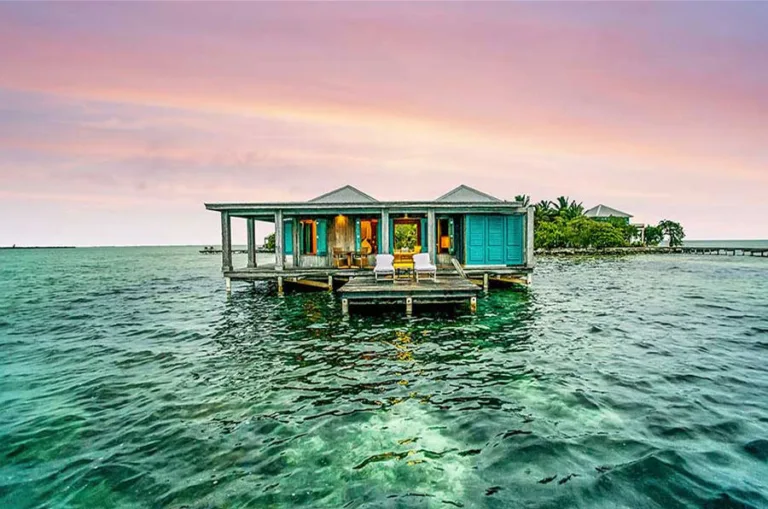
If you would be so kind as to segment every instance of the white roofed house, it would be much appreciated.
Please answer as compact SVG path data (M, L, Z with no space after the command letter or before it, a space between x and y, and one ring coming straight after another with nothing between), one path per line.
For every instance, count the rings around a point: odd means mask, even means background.
M307 279L342 278L364 274L372 269L377 254L389 254L409 258L414 254L426 253L431 263L444 272L457 270L470 278L507 277L529 281L534 266L533 245L533 209L515 201L507 201L462 185L435 199L418 201L381 201L351 186L345 186L317 197L297 202L205 203L206 209L220 213L222 222L222 270L226 280L251 280L275 278ZM273 263L256 263L254 224L257 220L275 224L275 258ZM236 268L232 266L231 245L231 218L245 218L248 232L248 262L246 267Z
M637 240L644 242L646 224L640 223L630 223L633 215L605 205L600 204L584 212L584 216L597 220L602 220L606 221L612 218L618 218L626 223L636 227L638 232Z
M625 212L600 204L584 212L584 216L594 219L607 219L612 217L624 219L628 225L633 216Z

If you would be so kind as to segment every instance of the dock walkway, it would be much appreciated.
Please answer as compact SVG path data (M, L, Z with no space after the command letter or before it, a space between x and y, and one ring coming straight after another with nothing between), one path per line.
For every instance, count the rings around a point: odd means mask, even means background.
M342 302L342 310L344 314L348 314L350 305L405 304L407 315L412 313L414 304L452 304L469 303L472 312L476 309L477 295L481 292L482 288L457 275L438 277L436 281L430 280L382 281L376 282L373 276L360 275L352 278L339 289Z

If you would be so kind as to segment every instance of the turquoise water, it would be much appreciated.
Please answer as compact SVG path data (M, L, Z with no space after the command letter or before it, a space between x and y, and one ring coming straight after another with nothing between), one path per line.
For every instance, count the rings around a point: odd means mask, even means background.
M253 507L679 508L768 507L768 260L745 257L650 256L541 260L530 293L495 292L480 301L477 315L418 314L410 320L398 313L341 318L338 303L325 293L276 296L265 287L236 286L231 299L226 297L217 257L200 255L191 248L129 248L0 252L0 507L186 508Z

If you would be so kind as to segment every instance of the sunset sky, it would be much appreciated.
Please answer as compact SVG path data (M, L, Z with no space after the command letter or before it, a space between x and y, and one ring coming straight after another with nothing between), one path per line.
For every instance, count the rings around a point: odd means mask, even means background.
M768 3L378 3L100 3L0 3L0 245L215 244L219 242L219 216L203 208L203 202L303 200L349 183L380 199L431 199L462 183L507 199L526 193L535 201L568 195L588 207L601 203L634 214L637 222L654 222L667 217L682 222L690 239L768 239ZM246 229L238 223L233 241L243 243Z

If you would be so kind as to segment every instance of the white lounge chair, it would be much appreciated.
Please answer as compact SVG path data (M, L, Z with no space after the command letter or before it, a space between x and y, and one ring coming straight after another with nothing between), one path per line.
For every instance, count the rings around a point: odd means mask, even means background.
M394 261L394 256L389 254L377 254L375 260L376 260L376 264L373 270L376 283L379 279L379 276L391 275L394 279L395 271L393 263Z
M416 276L416 280L418 283L420 274L432 275L432 280L436 282L436 277L437 267L430 263L429 257L429 253L420 253L413 256L414 264L414 271Z

